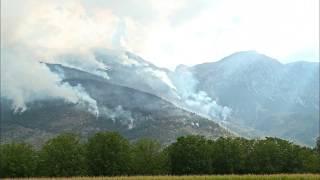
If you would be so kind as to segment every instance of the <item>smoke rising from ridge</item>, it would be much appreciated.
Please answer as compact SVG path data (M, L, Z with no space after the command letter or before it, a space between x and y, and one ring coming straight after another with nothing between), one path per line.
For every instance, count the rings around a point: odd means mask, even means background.
M33 101L38 100L50 99L52 98L65 100L66 102L75 103L86 103L89 111L98 115L96 102L79 86L73 87L66 83L61 83L62 80L59 75L52 73L46 65L42 63L33 60L34 56L31 54L25 53L28 51L19 51L5 50L5 53L1 53L1 96L10 99L12 102L12 109L16 112L22 112L27 110L27 104Z
M206 92L197 90L198 81L188 69L187 67L180 66L175 70L175 74L172 79L177 89L177 91L180 95L181 99L185 104L187 108L200 114L201 115L206 116L215 120L220 120L224 121L232 114L232 109L226 106L219 105L217 102L210 97L208 95Z
M52 73L45 63L55 63L89 72L103 77L108 78L106 71L106 66L102 63L96 60L92 52L95 47L111 47L110 39L114 29L114 25L117 20L110 11L98 11L92 14L77 1L37 1L30 0L26 1L4 1L1 8L1 37L3 37L1 44L1 97L4 97L12 101L12 107L15 112L22 112L28 109L27 104L33 101L48 99L62 99L67 102L80 104L85 106L89 111L98 116L99 112L97 106L97 102L86 93L80 85L73 87L67 83L62 83L63 75ZM18 10L20 17L13 14Z
M132 117L132 113L130 111L124 110L122 106L120 105L118 105L118 106L112 109L104 106L100 107L101 114L100 115L101 117L105 117L110 118L115 124L117 121L119 122L123 125L125 125L130 129L134 128L134 123L135 119Z

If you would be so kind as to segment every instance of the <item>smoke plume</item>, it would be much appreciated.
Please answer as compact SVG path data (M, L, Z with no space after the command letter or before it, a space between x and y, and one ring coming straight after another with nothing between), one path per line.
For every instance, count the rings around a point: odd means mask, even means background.
M66 102L77 103L83 103L87 105L89 111L98 115L96 102L87 94L81 86L72 87L67 83L62 83L62 79L56 74L52 73L46 65L34 60L35 56L29 51L23 51L16 49L1 49L6 52L1 54L1 96L10 99L12 102L12 107L15 112L22 112L27 110L27 104L33 101L38 100L50 99L52 98L65 100Z
M193 75L191 71L189 71L188 67L179 66L175 71L175 74L172 79L176 87L181 99L186 107L186 108L199 114L217 120L225 120L231 115L232 109L226 106L219 105L216 101L209 97L207 93L203 91L200 91L197 89L198 81Z
M28 0L26 1L3 1L1 8L1 84L1 96L12 101L12 107L15 112L22 112L28 109L27 104L33 101L48 99L62 99L68 102L81 104L86 106L90 112L96 115L99 114L96 101L87 94L84 89L80 86L73 87L67 83L62 83L62 76L52 72L44 63L56 63L86 71L107 78L106 67L104 64L96 60L92 52L95 47L111 47L111 39L117 19L110 11L97 11L93 14L80 3L76 1L40 1Z
M134 126L134 119L132 116L131 112L123 109L121 105L120 105L113 109L106 107L100 107L101 114L100 115L101 117L105 117L110 118L115 124L117 121L124 125L128 127L128 129L132 129Z

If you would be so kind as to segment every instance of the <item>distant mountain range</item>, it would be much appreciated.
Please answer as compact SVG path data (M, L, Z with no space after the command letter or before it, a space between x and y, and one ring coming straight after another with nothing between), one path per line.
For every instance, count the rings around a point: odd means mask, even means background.
M117 131L133 141L142 137L149 137L157 139L164 144L172 142L178 136L190 134L199 134L212 138L237 135L249 137L275 136L291 140L306 145L313 145L319 131L319 63L301 62L282 64L277 60L253 51L235 53L219 61L201 64L190 67L181 65L174 71L158 67L127 51L116 51L105 49L96 49L93 54L97 60L106 65L106 69L99 70L107 73L109 78L103 77L76 67L70 67L59 64L47 64L51 71L62 77L63 81L75 87L80 86L97 102L96 112L92 112L85 103L72 104L56 99L49 99L28 104L29 109L22 113L14 113L11 109L9 100L2 98L1 121L1 135L5 141L26 141L36 144L40 144L49 138L59 133L69 131L77 133L84 137L102 130L108 130ZM69 54L61 57L65 59L80 58L76 55Z
M287 139L303 144L310 145L314 145L316 137L319 136L319 62L296 62L287 64L283 64L272 58L253 51L235 53L217 62L201 64L188 68L200 82L197 87L200 90L204 91L211 97L220 101L218 102L232 109L232 116L222 123L234 131L242 135L253 136L275 136Z

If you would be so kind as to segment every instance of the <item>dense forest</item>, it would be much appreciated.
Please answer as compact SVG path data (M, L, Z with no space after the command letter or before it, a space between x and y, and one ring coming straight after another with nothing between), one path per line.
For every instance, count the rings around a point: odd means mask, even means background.
M131 143L119 134L114 132L101 132L94 135L85 141L81 141L77 135L66 133L49 140L39 149L34 148L30 145L22 143L1 144L0 149L1 160L0 167L0 177L72 176L92 176L141 175L153 175L170 174L177 175L200 174L244 174L253 173L257 174L288 173L320 173L320 143L318 139L316 148L303 147L281 139L268 137L264 139L256 140L250 140L242 138L221 138L214 140L210 140L200 136L192 135L178 138L177 141L166 147L162 147L157 141L149 139L141 139L135 142Z

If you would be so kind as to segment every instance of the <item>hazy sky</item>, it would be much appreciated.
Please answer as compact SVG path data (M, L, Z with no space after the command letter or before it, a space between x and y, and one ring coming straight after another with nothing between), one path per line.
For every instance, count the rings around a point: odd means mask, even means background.
M53 54L74 51L85 52L88 48L103 47L117 49L127 49L160 66L172 68L179 64L194 64L211 61L215 61L234 52L244 50L254 50L279 59L283 62L290 62L298 60L319 61L319 0L80 0L76 1L70 0L2 0L1 12L2 36L1 48L11 48L22 47L41 57L48 58Z

